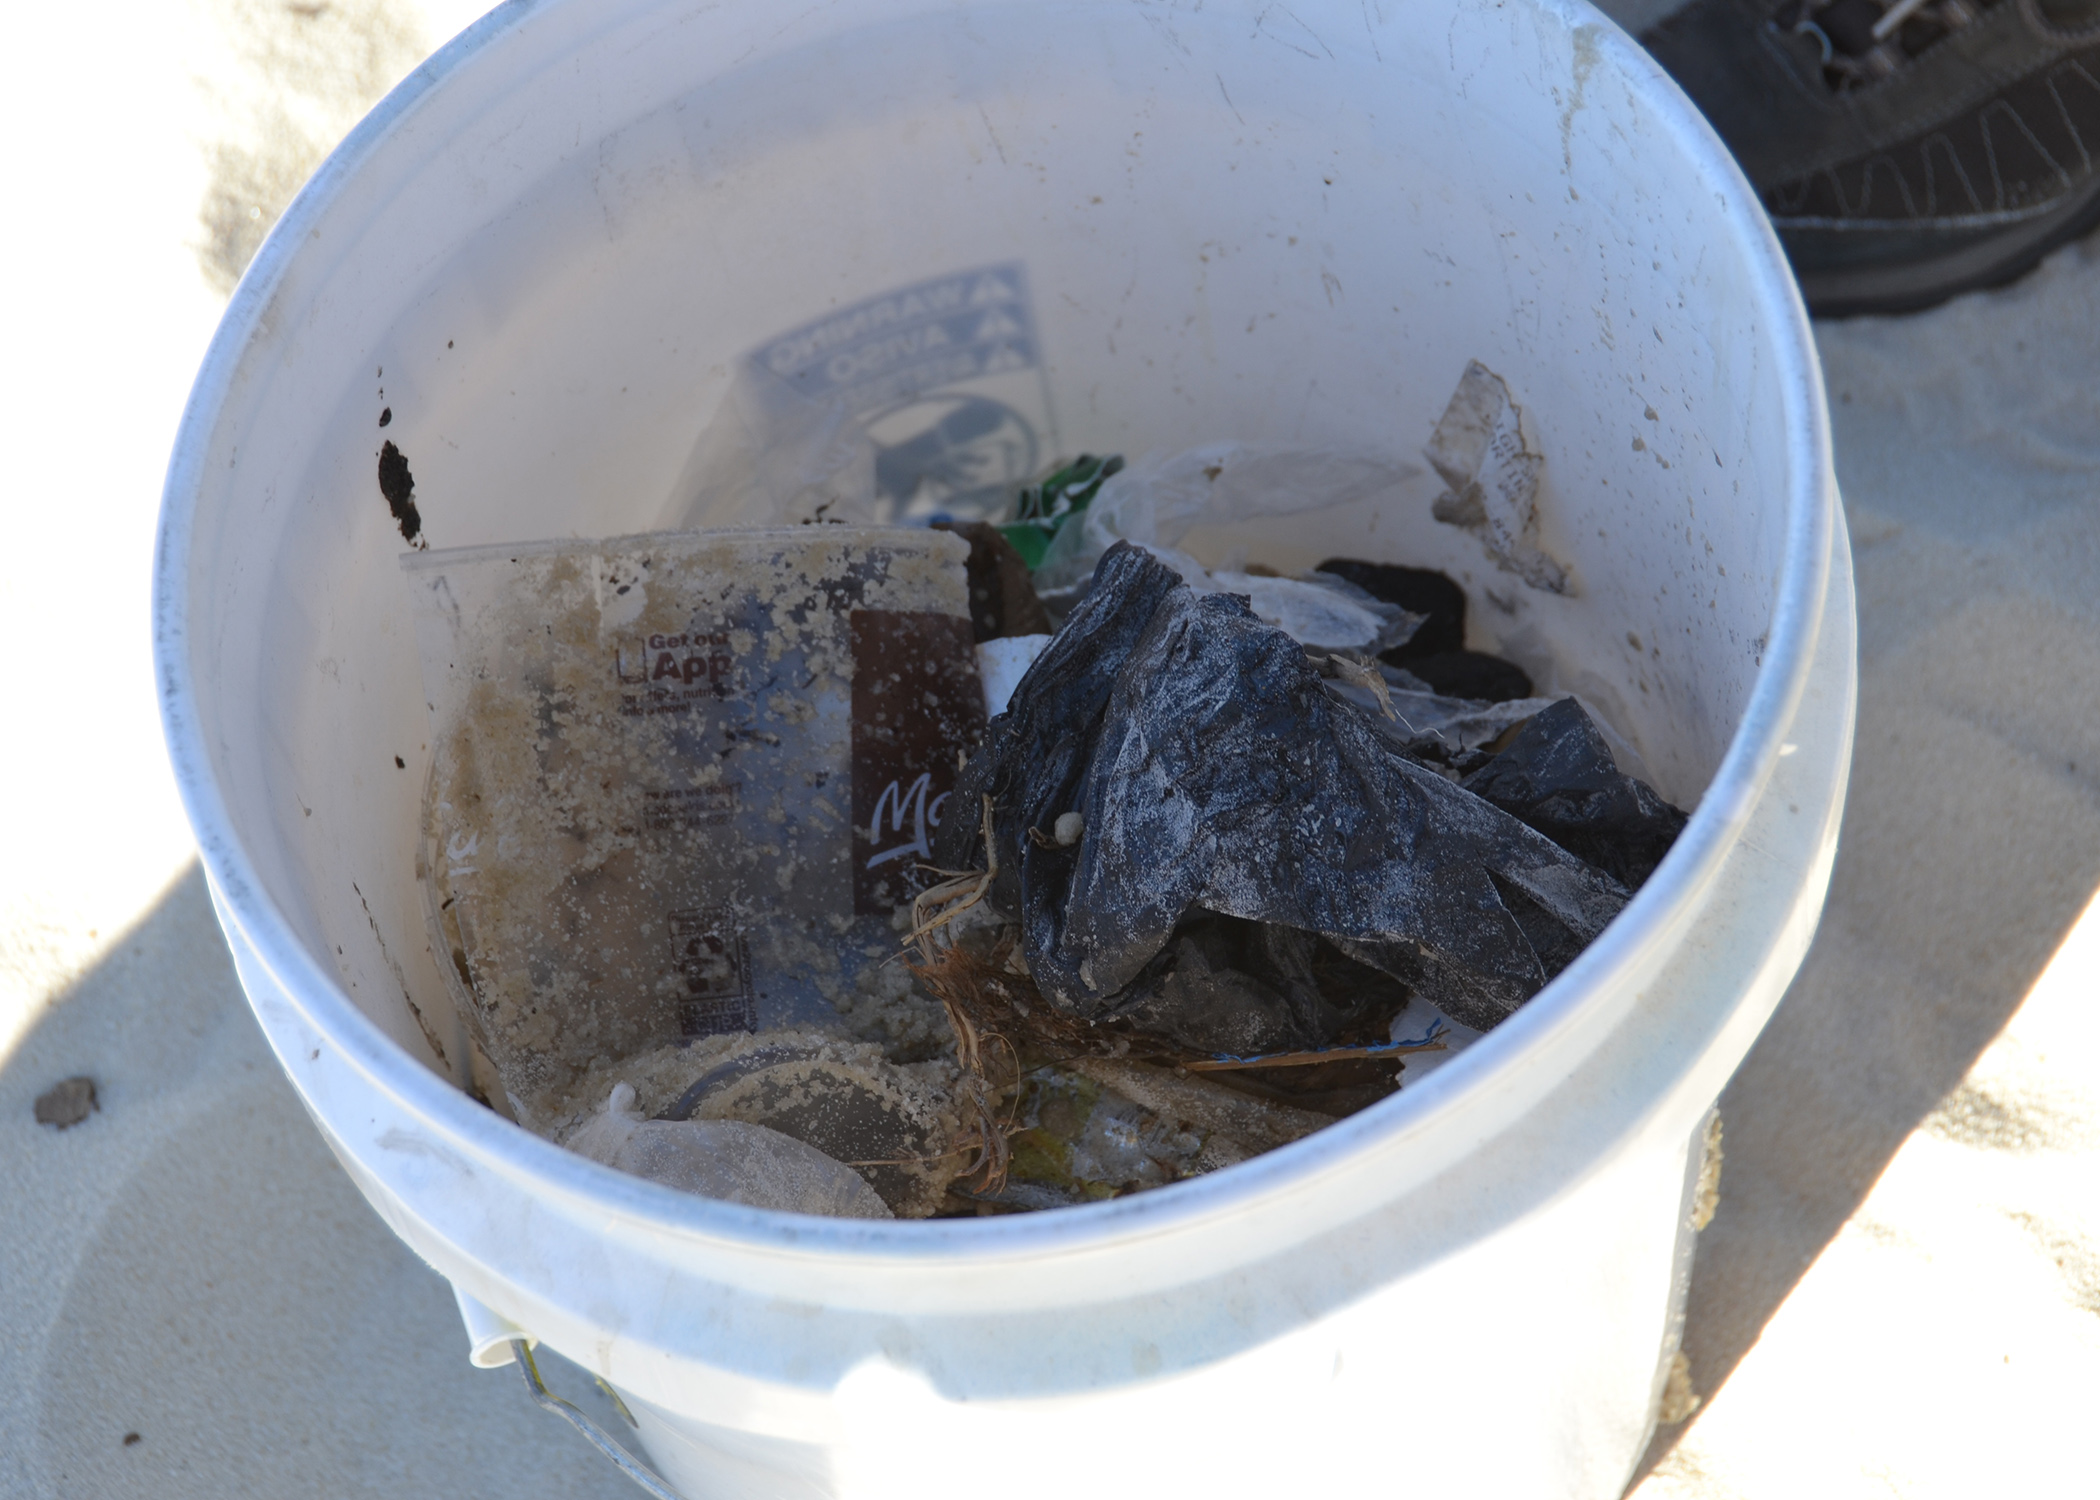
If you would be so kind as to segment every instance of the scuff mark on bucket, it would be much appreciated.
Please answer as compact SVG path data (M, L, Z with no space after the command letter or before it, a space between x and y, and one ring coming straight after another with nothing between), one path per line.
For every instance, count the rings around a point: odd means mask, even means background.
M1602 30L1592 24L1576 27L1572 34L1573 58L1573 90L1566 106L1561 112L1559 123L1563 149L1564 170L1572 173L1572 126L1575 115L1586 106L1586 89L1588 78L1600 60L1598 40Z
M388 1129L375 1142L377 1149L425 1158L446 1166L465 1178L478 1176L472 1163L463 1156L422 1135L397 1126Z
M382 959L386 963L402 993L408 1009L427 1043L441 1063L449 1067L451 1061L442 1042L418 1005L404 973L389 951L375 915L357 883L353 881L352 888L359 900ZM396 756L397 765L401 764L401 758Z

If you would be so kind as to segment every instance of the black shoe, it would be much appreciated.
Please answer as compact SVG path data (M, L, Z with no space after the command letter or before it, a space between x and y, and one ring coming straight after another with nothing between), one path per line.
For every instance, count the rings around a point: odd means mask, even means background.
M1918 310L1966 289L2003 283L2029 270L2048 250L2100 224L2100 4L2093 0L1925 0L1920 4L1866 0L1693 0L1640 39L1704 112L1736 156L1771 216L1812 312L1825 316Z

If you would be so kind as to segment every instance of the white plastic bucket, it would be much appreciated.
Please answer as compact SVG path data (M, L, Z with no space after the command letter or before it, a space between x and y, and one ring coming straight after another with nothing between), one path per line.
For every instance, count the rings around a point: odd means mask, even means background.
M501 7L416 73L330 159L277 228L238 292L199 378L168 479L156 620L168 739L241 979L274 1048L334 1149L388 1224L463 1292L485 1361L512 1324L599 1373L625 1396L653 1462L689 1496L973 1493L1614 1495L1651 1432L1686 1273L1693 1137L1805 950L1828 878L1851 740L1852 600L1812 342L1773 237L1721 146L1641 51L1584 4L1536 0L1266 5L845 0L816 10L684 0L554 0ZM1210 1177L1087 1208L995 1220L884 1224L793 1219L682 1196L567 1155L469 1100L415 881L428 732L393 517L374 480L382 439L410 461L424 533L438 546L636 531L658 521L697 432L744 361L824 389L882 381L925 344L885 342L935 295L1004 306L1012 331L961 329L953 390L901 418L922 454L982 437L1013 466L1079 450L1165 453L1220 437L1420 448L1470 358L1507 378L1546 464L1543 539L1580 581L1575 597L1545 597L1489 565L1472 535L1430 520L1433 478L1383 504L1267 524L1236 540L1286 568L1337 553L1445 567L1469 586L1478 638L1604 706L1695 818L1664 866L1598 943L1514 1019L1418 1085L1305 1141Z

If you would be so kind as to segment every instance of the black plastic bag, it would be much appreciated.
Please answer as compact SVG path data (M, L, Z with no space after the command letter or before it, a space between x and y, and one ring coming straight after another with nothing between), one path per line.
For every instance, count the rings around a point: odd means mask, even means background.
M1237 596L1197 594L1149 554L1123 543L1103 556L1089 592L1027 675L958 780L935 857L946 868L984 867L978 819L963 812L991 798L999 872L990 899L1022 925L1022 950L1037 988L1059 1010L1089 1020L1123 1019L1198 1050L1255 1053L1322 1047L1415 990L1464 1024L1485 1030L1508 1015L1604 928L1627 899L1622 886L1499 809L1406 758L1359 707L1331 696L1296 640L1258 621ZM1052 836L1061 814L1082 816L1081 837L1067 845ZM1321 969L1344 982L1323 988Z
M1503 658L1464 648L1466 600L1464 592L1450 577L1434 570L1332 557L1319 565L1319 571L1348 581L1379 600L1427 617L1408 641L1379 653L1381 661L1406 671L1430 690L1443 696L1504 703L1532 696L1532 679L1519 667Z
M1530 718L1501 753L1465 779L1463 786L1633 889L1644 882L1671 847L1688 818L1638 779L1620 773L1601 732L1576 700L1567 697Z

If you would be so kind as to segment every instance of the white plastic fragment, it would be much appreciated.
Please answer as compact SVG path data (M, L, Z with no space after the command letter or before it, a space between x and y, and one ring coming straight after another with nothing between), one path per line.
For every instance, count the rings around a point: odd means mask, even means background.
M867 524L878 519L875 448L846 402L812 400L784 382L746 364L737 367L715 415L699 434L666 503L661 525L669 530L705 526L831 523Z
M1339 658L1327 683L1328 692L1376 712L1402 739L1435 738L1453 752L1477 750L1558 700L1538 696L1496 703L1442 696L1426 690L1403 669L1384 667L1376 684L1369 680L1369 673Z
M1529 447L1522 432L1522 415L1505 381L1477 360L1470 362L1424 453L1449 488L1435 500L1431 510L1437 520L1474 531L1493 560L1534 588L1560 594L1573 592L1566 568L1538 546L1537 492L1544 458Z
M988 719L1004 712L1014 690L1032 663L1053 638L1047 633L999 638L979 643L975 649Z
M1478 1040L1484 1034L1454 1020L1428 1001L1415 996L1391 1023L1390 1038L1397 1045L1420 1045L1433 1042L1442 1042L1444 1050L1404 1054L1402 1065L1402 1086L1417 1083Z
M804 1143L764 1126L731 1120L647 1120L639 1113L635 1088L622 1081L611 1090L605 1108L576 1127L563 1143L567 1148L607 1166L697 1195L761 1208L825 1216L887 1219L893 1215L867 1182L851 1168Z

